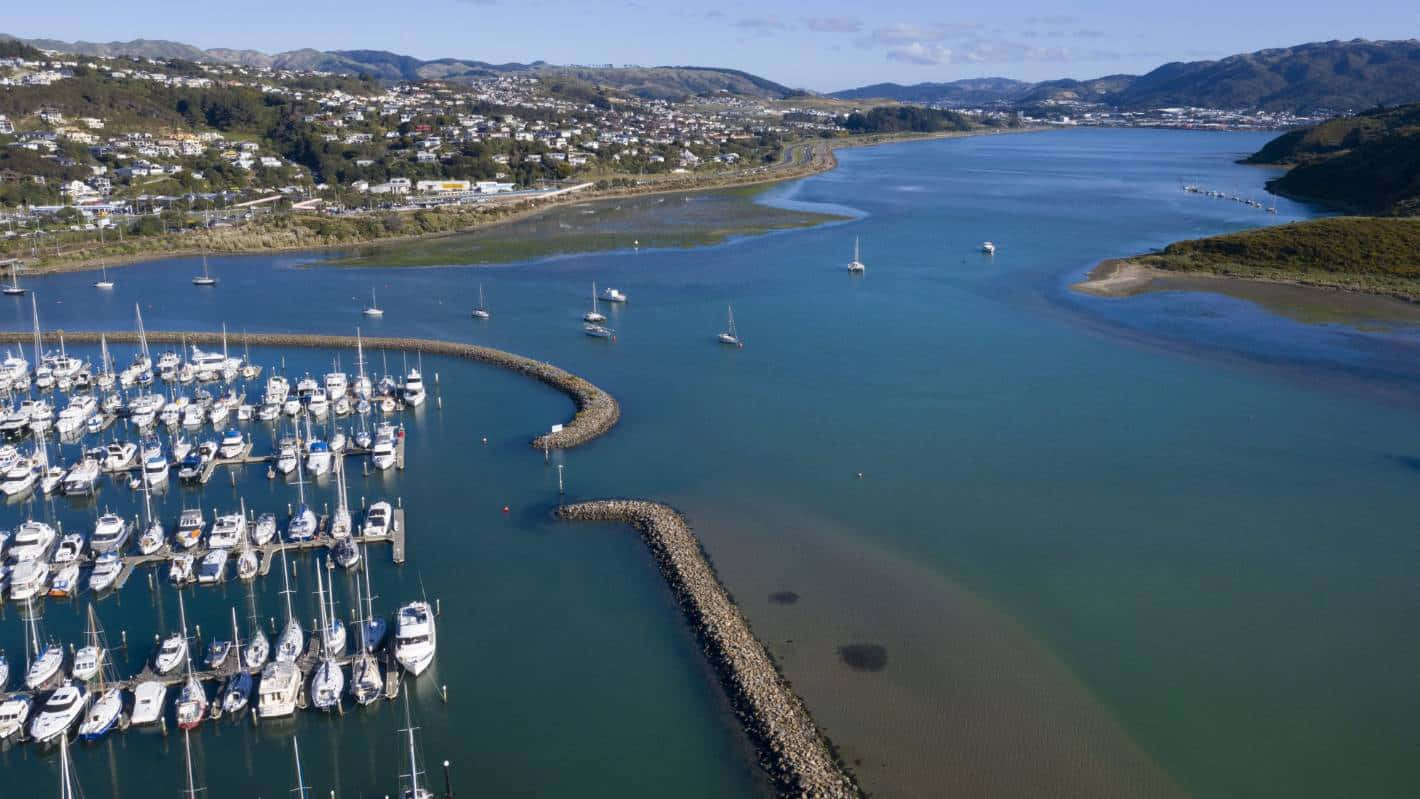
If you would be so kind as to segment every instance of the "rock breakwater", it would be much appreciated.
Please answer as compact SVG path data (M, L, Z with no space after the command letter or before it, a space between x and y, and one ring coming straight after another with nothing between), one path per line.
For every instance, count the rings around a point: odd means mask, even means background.
M782 795L804 797L857 797L861 792L836 757L800 699L792 691L711 568L689 524L677 511L664 505L644 500L604 500L565 505L557 510L560 519L626 523L637 529L646 541L679 604L700 639L725 688L737 714L759 750L761 761Z
M558 431L540 435L532 440L531 445L539 449L565 449L585 444L608 432L619 420L619 405L612 396L588 381L551 364L500 350L466 343L416 338L375 337L361 339L366 347L418 352L462 358L512 370L537 380L567 395L576 405L576 414ZM319 348L355 348L357 338L349 336L283 333L254 333L243 336L246 342L257 346ZM222 343L222 334L213 332L147 331L148 343L175 344L182 342L210 346ZM62 332L68 342L97 343L101 335L115 343L136 342L138 336L132 331L49 331L43 335L50 337ZM32 333L4 332L0 334L0 343L28 343Z

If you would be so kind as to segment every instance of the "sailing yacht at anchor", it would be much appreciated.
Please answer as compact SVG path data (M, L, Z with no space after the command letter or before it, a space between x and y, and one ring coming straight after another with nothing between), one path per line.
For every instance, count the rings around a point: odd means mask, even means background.
M197 286L204 287L208 287L215 286L217 282L216 278L212 277L209 272L206 253L202 255L203 269L203 275L192 277L192 283Z
M732 307L727 306L728 316L728 329L718 335L718 339L721 343L732 345L739 348L743 348L743 343L738 334L735 323Z

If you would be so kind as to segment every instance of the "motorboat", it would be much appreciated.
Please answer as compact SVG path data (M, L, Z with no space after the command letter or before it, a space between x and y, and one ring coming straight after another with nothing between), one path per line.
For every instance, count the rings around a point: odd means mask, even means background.
M134 702L130 720L133 725L141 726L158 723L163 715L167 690L167 685L161 681L149 679L137 684L134 690Z
M31 741L42 744L50 743L69 731L84 714L88 707L91 697L87 687L80 683L74 682L62 686L53 693L39 710L30 724L29 732Z
M107 590L113 586L123 569L124 564L121 556L117 550L110 550L99 556L89 576L89 587L92 592L99 593Z
M315 477L323 476L330 471L332 463L332 454L328 443L319 439L310 442L306 462L306 469Z
M50 683L61 672L64 661L64 651L59 645L51 644L44 649L31 663L26 673L24 684L27 689L32 691L39 690Z
M246 444L242 434L239 430L232 428L225 433L219 446L218 455L225 459L233 459L243 454Z
M263 397L263 404L279 405L285 402L290 392L290 383L283 375L273 374L266 381Z
M188 553L174 555L170 563L169 572L169 579L176 587L183 587L195 581L196 577L195 571L196 565L195 555Z
M584 333L591 337L611 339L615 337L615 331L602 325L589 323L584 325Z
M153 667L158 675L167 675L173 673L186 662L188 654L188 642L181 632L177 632L163 639L153 659Z
M200 681L194 675L189 675L182 687L176 705L176 717L179 728L183 730L190 730L198 727L206 716L209 704L205 689Z
M182 509L177 530L175 534L175 540L182 549L189 549L199 543L206 525L204 516L200 508Z
M2 651L0 654L0 694L8 690L7 686L10 672L9 665Z
M94 701L80 724L78 733L81 740L88 742L94 742L100 740L119 725L124 705L122 688L113 686L102 691Z
M55 429L62 435L68 435L85 429L88 420L97 410L97 400L90 394L78 394L71 397L68 404L59 414L55 422Z
M379 501L371 505L366 514L362 528L362 535L368 538L384 538L388 536L391 530L392 516L392 507L388 501Z
M171 447L172 457L175 462L181 463L187 456L193 452L193 446L190 440L184 434L179 434L171 441Z
M28 458L22 458L5 473L0 481L0 492L7 496L19 496L33 489L39 476L39 470L38 465Z
M348 443L347 437L343 431L337 429L332 434L328 443L329 450L333 455L338 456L343 453Z
M101 473L101 466L97 460L87 457L82 459L65 474L62 483L64 493L70 495L85 495L93 493Z
M79 649L75 652L71 669L71 676L77 680L88 681L97 676L107 657L107 651L102 647L95 645L90 645Z
M208 419L215 428L226 422L230 415L231 409L225 404L219 402L211 405L207 412Z
M258 715L264 719L276 718L293 715L301 685L301 674L293 662L277 661L266 665L262 671L258 689Z
M268 543L275 537L277 530L277 520L275 515L271 513L262 513L257 519L252 528L252 541L259 546L263 546Z
M405 403L412 407L418 407L423 404L427 397L421 374L417 368L411 368L404 382L401 394Z
M397 453L393 436L377 436L371 451L371 460L376 469L383 471L396 465Z
M123 518L112 512L106 512L97 519L94 531L89 542L90 548L96 553L100 554L121 549L127 542L131 533L132 526Z
M144 462L143 469L143 480L146 485L153 488L167 485L170 473L170 466L166 457L165 458L161 453L149 456Z
M197 583L206 585L215 584L220 582L225 578L226 564L230 556L229 549L212 549L205 554L197 568Z
M183 410L184 406L175 401L170 401L164 405L158 414L158 421L168 427L175 427L181 424Z
M412 675L417 676L425 671L432 662L436 651L436 630L433 610L427 602L415 601L400 607L396 619L396 632L395 655L397 662Z
M302 406L301 402L295 398L289 398L280 406L283 414L293 417L300 413Z
M599 298L605 301L616 303L627 303L627 297L624 293L614 288L608 287L603 290Z
M985 254L991 255L995 253L997 247L990 241L982 242L981 251Z
M80 584L80 566L76 561L60 567L57 567L52 578L48 596L58 598L70 598L77 594Z
M278 418L281 410L280 405L268 403L260 406L257 410L257 418L261 421L272 421Z
M8 744L18 739L23 733L27 725L33 705L33 698L26 694L13 694L0 704L0 744Z
M82 557L86 544L83 536L76 533L71 533L63 536L52 558L53 565L60 566L75 563Z
M208 536L208 546L214 548L233 549L243 542L244 518L238 513L218 515Z
M234 645L232 641L221 639L215 639L210 642L205 659L205 665L207 669L212 670L220 668L233 651Z
M324 375L324 385L329 400L333 402L346 396L348 388L348 377L345 373L338 371L333 371Z
M293 441L283 441L279 448L275 466L278 472L284 475L295 471L299 463L300 457L298 448Z
M178 474L179 479L185 482L191 482L200 481L207 465L200 453L193 451L179 461Z
M254 408L251 404L243 403L237 406L237 418L239 422L250 421L254 413Z
M864 263L860 260L859 241L858 237L855 237L853 258L847 266L847 270L851 273L864 273L866 268Z
M200 405L192 404L183 409L181 417L181 424L184 428L195 429L201 427L205 419L205 414L203 409Z
M54 528L46 523L31 519L22 523L16 530L9 548L9 558L17 564L31 560L42 560L48 558L59 536Z
M26 601L34 598L44 592L48 584L51 571L49 563L42 559L23 560L15 564L10 573L9 595L13 601Z
M117 472L125 470L132 466L138 454L138 448L135 443L128 441L114 441L105 446L105 456L102 463L103 470L109 472Z

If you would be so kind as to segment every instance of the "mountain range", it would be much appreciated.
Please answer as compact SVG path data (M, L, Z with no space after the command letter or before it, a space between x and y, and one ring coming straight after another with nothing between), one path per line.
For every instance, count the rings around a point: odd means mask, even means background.
M1095 102L1127 111L1180 105L1314 114L1420 101L1420 40L1377 41L1359 40L1311 43L1232 56L1218 60L1168 63L1143 75L1111 75L1089 80L1020 81L1004 78L982 78L910 85L884 83L831 93L827 96L850 101L876 100L969 107L1029 108L1053 101ZM804 93L741 70L688 66L624 67L606 66L560 66L541 61L497 64L460 58L422 59L380 50L325 51L305 49L276 53L222 48L204 49L173 41L141 39L127 42L67 42L50 39L21 39L37 48L85 55L172 58L296 70L310 70L369 75L380 80L469 79L512 73L560 75L650 99L673 99L719 91L774 100Z
M1095 102L1125 110L1183 106L1259 110L1313 114L1420 101L1420 40L1372 41L1359 39L1305 44L1231 56L1220 60L1169 63L1140 76L1114 75L1087 81L1059 80L1031 83L1002 79L978 79L910 85L880 84L831 93L832 97L849 100L879 99L964 106L992 106L1027 107L1053 100Z

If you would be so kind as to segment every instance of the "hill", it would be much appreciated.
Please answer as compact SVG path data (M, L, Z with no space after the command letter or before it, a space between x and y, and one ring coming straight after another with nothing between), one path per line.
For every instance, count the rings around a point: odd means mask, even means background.
M910 102L967 105L1027 105L1053 100L1095 102L1126 110L1181 106L1261 110L1305 114L1420 101L1420 40L1396 41L1353 40L1312 43L1235 55L1222 60L1168 63L1142 76L1117 75L1086 81L1060 80L1026 85L1003 78L905 86L882 84L832 93L833 97L852 100L873 97Z
M1386 218L1338 217L1307 221L1170 244L1162 252L1129 259L1147 266L1178 272L1200 272L1248 279L1293 282L1403 297L1413 301L1420 297L1420 220Z
M452 80L483 78L512 73L561 76L650 99L679 99L689 95L723 92L766 98L782 98L797 93L781 84L739 70L688 66L636 67L600 67L556 66L543 62L494 64L470 59L446 58L426 60L381 50L326 51L303 49L271 54L258 51L222 48L202 49L178 42L140 39L127 42L67 42L51 39L22 39L0 33L0 40L16 40L41 49L92 56L126 56L164 60L176 58L192 61L207 61L275 69L319 71L354 75L366 74L383 81Z
M1317 201L1352 212L1391 216L1420 214L1420 103L1392 109L1378 109L1353 116L1339 117L1308 128L1295 130L1277 137L1245 161L1249 163L1289 165L1293 167L1287 174L1268 183L1269 190L1286 196Z

